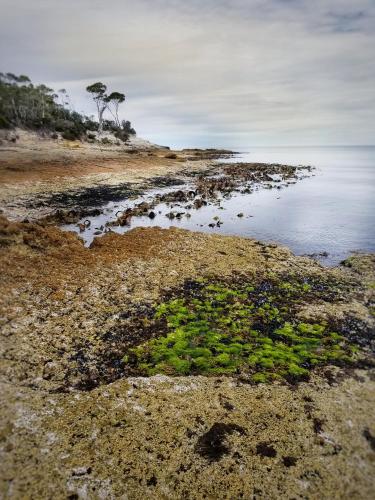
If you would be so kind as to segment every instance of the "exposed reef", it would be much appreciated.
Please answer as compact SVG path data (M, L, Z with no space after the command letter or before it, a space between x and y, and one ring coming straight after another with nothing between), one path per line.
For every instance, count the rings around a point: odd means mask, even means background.
M24 197L23 187L4 190L5 209L25 222L10 221L0 214L0 350L0 498L80 499L127 498L245 498L268 499L291 498L373 498L375 431L373 415L375 397L374 344L375 255L354 255L335 268L326 269L309 257L295 257L287 248L251 239L204 234L175 229L138 228L121 235L109 231L86 248L81 237L55 227L56 223L84 224L76 230L83 236L90 226L84 218L101 215L101 204L113 199L138 195L146 186L156 188L155 199L135 207L120 207L115 221L126 225L128 216L159 217L157 203L169 203L168 212L177 218L191 204L196 210L259 184L275 189L310 174L312 170L278 165L221 165L219 176L206 163L224 152L152 150L128 153L145 177L115 171L108 176L101 171L99 184L85 177L78 186L59 177L52 190L45 188L55 174L46 170L46 183ZM171 171L162 166L145 174L152 161L169 163ZM28 217L24 212L27 203L33 203ZM110 168L118 169L116 157Z
M244 497L271 498L307 496L312 499L327 496L370 498L373 487L373 408L375 387L372 360L374 257L354 255L342 268L325 269L311 259L293 256L286 248L241 238L216 236L179 230L137 229L121 236L111 233L93 241L92 249L85 248L77 237L56 228L30 223L12 223L1 217L0 237L1 295L1 469L0 490L3 497L107 498L151 496L158 498ZM180 356L179 342L188 343L189 357ZM124 360L134 349L140 349L139 358ZM140 373L172 373L143 377L133 375ZM361 468L352 467L353 456L362 463ZM198 334L197 326L209 335Z

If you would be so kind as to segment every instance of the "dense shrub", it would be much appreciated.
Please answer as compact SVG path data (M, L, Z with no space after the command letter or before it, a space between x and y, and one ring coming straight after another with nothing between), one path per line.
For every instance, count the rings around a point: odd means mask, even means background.
M118 130L118 126L116 124L113 120L103 120L103 131L114 132Z
M106 137L105 137L101 139L101 143L104 145L111 145L113 144L111 140Z
M87 117L84 123L85 125L85 129L88 131L93 131L91 132L98 131L98 127L99 127L98 123L94 121Z
M75 126L74 122L73 121L60 118L56 120L54 125L55 131L60 132L68 131L69 130L74 128Z
M63 138L70 140L82 139L87 137L91 140L95 140L95 136L88 137L87 131L97 132L100 125L91 118L65 107L68 98L65 89L59 91L60 95L54 92L54 90L44 85L34 85L26 75L17 76L11 73L0 73L0 129L7 129L17 127L49 132L60 132ZM103 130L113 133L116 137L124 142L128 139L128 135L136 134L129 121L122 121L121 126L112 120L103 120Z
M11 124L8 119L4 116L1 116L0 114L0 129L7 129L11 128Z
M134 128L132 128L131 123L132 122L128 121L123 120L121 123L121 127L123 131L128 133L128 135L136 135L136 132Z
M72 141L80 139L80 135L76 130L72 129L73 130L67 130L62 133L62 138L66 140Z
M121 141L125 143L126 142L129 140L129 133L124 130L121 129L114 132L115 137L119 139Z

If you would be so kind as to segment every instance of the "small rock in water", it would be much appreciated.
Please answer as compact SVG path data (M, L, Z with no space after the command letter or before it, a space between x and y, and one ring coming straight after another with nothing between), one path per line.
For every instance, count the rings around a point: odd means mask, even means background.
M325 258L329 256L329 253L325 251L318 253L305 254L302 256L305 256L313 258Z
M148 215L148 216L150 219L154 219L156 217L156 213L152 211L150 211Z
M149 203L145 202L141 202L140 204L136 205L136 209L140 212L144 212L143 213L147 212L150 208L150 207Z
M205 200L201 199L200 200L199 198L194 200L194 205L196 209L198 209L202 207L203 205L207 205L207 202Z
M243 213L239 213L238 215L237 213L237 217L241 218L245 215Z

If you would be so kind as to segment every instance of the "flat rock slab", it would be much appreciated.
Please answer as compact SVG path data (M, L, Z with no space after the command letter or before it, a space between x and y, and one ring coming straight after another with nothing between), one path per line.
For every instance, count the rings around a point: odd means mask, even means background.
M297 386L282 384L250 385L235 377L178 377L122 378L86 391L75 389L81 366L106 347L104 335L139 304L153 304L168 290L180 285L187 279L290 272L313 275L323 280L328 276L343 284L339 301L307 304L299 311L301 319L349 314L370 324L372 320L369 307L374 291L374 256L354 256L346 267L327 270L309 258L295 257L288 249L242 238L207 235L180 230L136 229L124 235L106 234L87 249L75 235L37 224L13 223L0 218L1 324L0 496L7 498L243 498L370 498L374 489L375 465L373 411L375 399L375 383L372 371L356 369L348 373L341 368L330 367Z

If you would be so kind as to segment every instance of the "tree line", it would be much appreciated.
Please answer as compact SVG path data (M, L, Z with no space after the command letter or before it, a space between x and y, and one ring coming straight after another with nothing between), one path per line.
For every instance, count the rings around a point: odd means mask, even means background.
M136 133L130 122L119 118L119 107L126 99L125 94L118 92L107 93L107 87L101 82L94 83L86 88L94 100L97 110L97 120L73 110L71 106L69 97L65 89L61 89L57 92L43 84L39 85L33 84L27 75L16 75L12 73L0 73L0 129L11 129L17 127L46 132L50 132L53 137L58 137L59 132L63 138L69 140L84 139L93 141L105 131L109 131L118 139L124 142L128 140L129 136ZM110 119L105 119L105 112L110 115Z

